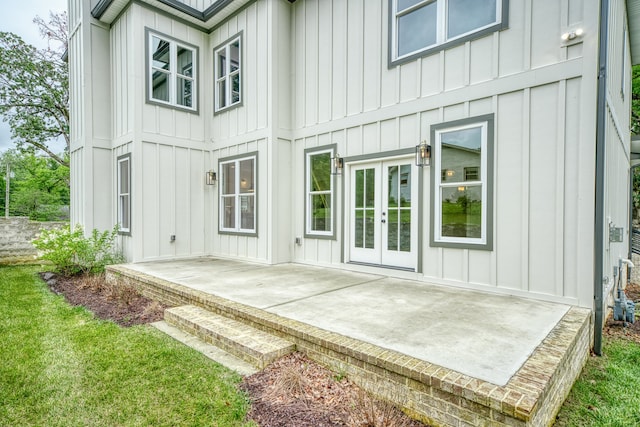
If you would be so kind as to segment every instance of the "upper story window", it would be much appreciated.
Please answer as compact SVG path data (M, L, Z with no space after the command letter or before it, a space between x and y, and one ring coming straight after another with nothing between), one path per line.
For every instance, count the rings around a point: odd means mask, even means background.
M431 126L431 137L434 154L432 165L432 186L431 190L433 210L431 232L431 246L438 246L492 250L493 220L492 206L493 182L493 114Z
M508 0L390 0L390 8L392 12L390 46L392 64L398 63L475 38L506 27L508 11Z
M147 37L148 47L148 79L147 98L148 102L167 105L189 110L197 110L197 102L196 98L197 90L196 72L197 68L197 48L164 36L148 31Z
M239 34L216 48L214 51L215 93L215 113L231 107L240 105L242 100L241 61L242 63L242 34Z

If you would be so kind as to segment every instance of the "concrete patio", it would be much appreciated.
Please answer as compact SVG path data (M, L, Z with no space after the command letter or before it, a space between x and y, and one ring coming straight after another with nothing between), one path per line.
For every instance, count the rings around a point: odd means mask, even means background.
M131 264L111 267L108 274L138 285L156 297L164 295L174 304L193 304L246 321L254 326L295 342L298 349L334 369L343 371L367 389L388 398L401 394L400 403L407 412L436 425L546 425L552 420L578 374L588 354L591 327L589 310L553 303L447 287L371 274L293 264L271 266L209 257L171 261Z

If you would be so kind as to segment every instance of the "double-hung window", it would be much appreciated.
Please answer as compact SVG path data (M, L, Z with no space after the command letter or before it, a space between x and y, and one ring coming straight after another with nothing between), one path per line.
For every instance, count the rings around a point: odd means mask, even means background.
M197 111L197 102L196 98L197 90L196 84L197 54L197 48L175 40L166 36L147 31L148 51L148 77L147 100L151 103L170 105L182 109Z
M493 160L493 114L431 126L431 134L434 156L432 163L432 186L431 190L433 211L431 217L431 246L470 248L492 250L492 226L493 216L492 212Z
M409 59L471 39L506 27L508 0L389 0L391 15L391 34L390 41L391 63L400 62L405 59Z
M331 238L335 237L334 230L334 211L333 192L334 184L331 173L331 158L334 152L334 147L324 147L305 150L306 190L306 226L305 233L306 237L323 238Z
M131 160L131 154L127 154L119 157L118 156L117 163L118 215L119 232L122 234L130 234L131 230Z
M216 48L214 51L215 93L215 112L221 111L234 106L240 105L242 98L241 63L242 59L242 34L239 34Z
M256 234L256 223L256 154L236 158L224 159L220 161L220 169L222 173L221 180L220 203L220 232Z

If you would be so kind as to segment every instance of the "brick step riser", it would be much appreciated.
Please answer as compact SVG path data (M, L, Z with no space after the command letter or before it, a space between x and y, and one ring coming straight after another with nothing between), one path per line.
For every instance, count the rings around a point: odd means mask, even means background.
M180 313L175 313L170 309L165 311L165 321L170 324L188 333L197 337L210 344L214 345L231 354L253 365L260 369L262 369L277 359L295 350L295 344L289 344L288 346L266 352L261 352L241 343L232 336L227 336L229 331L217 331L213 325L201 325L197 319L190 320L188 316ZM256 330L256 333L265 334L263 332Z
M468 377L427 362L417 361L400 354L288 319L179 285L138 273L130 274L126 268L115 267L110 279L133 284L144 294L152 290L170 304L177 305L192 304L247 324L255 328L295 343L296 348L334 371L343 373L367 391L393 402L415 418L434 426L468 426L485 425L495 427L540 427L551 424L559 407L587 358L592 325L585 309L572 308L557 328L548 336L507 386L501 387ZM549 353L554 357L562 355L562 360L553 362L546 369ZM564 332L576 336L568 342L560 337ZM532 374L537 381L527 380Z

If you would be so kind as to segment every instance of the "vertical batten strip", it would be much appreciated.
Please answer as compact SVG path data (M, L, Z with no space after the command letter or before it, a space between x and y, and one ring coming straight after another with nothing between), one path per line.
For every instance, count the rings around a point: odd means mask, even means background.
M556 252L555 295L564 297L563 292L564 267L565 263L564 254L564 244L565 232L564 228L565 200L565 189L566 183L564 162L565 164L566 129L566 98L567 84L566 80L560 80L558 87L558 113L556 155L556 209L558 210L556 216L556 232L555 241Z
M530 159L529 155L530 151L531 110L531 88L524 89L523 106L522 135L522 163L521 167L522 175L522 193L521 197L523 218L523 223L521 240L522 254L522 289L526 291L530 290L530 277L529 273L530 265L530 259L529 255L530 249L530 240L529 236L530 228L530 214L529 210L530 204Z

